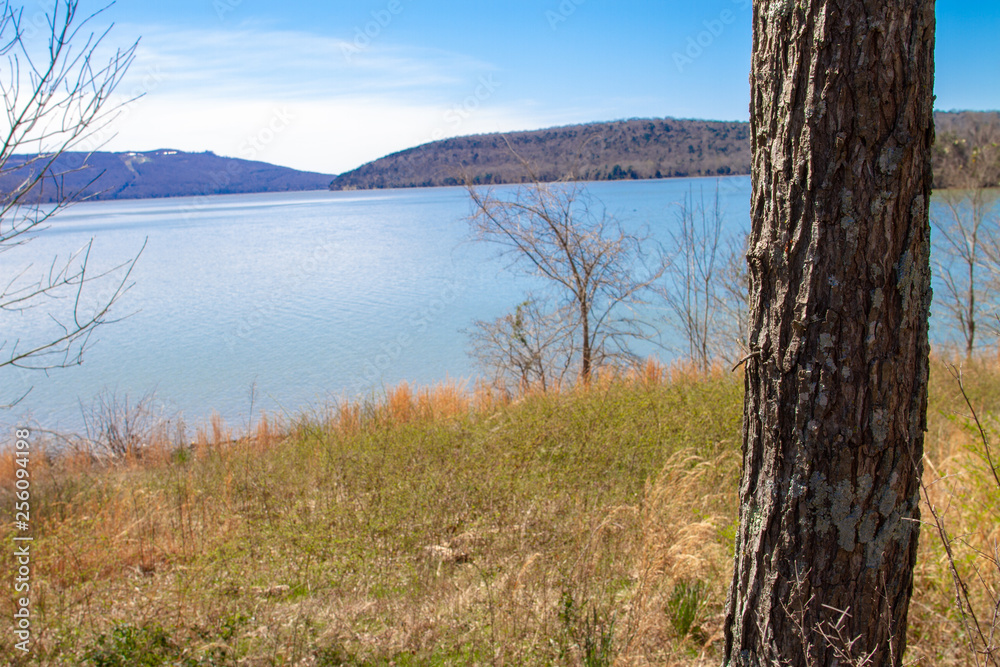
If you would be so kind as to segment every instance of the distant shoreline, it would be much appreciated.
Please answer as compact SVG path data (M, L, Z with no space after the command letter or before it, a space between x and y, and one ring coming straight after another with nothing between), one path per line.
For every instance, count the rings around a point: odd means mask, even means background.
M650 118L561 126L541 130L473 135L440 140L390 154L335 177L330 184L330 190L375 190L393 188L456 186L470 182L476 185L505 185L532 182L646 180L680 177L709 177L751 174L750 125L745 121L716 121L664 118ZM952 145L973 145L982 126L1000 122L1000 112L935 112L937 135L934 157L937 190L952 189L949 175L954 156L948 156Z
M663 118L591 123L523 132L483 134L445 139L396 152L339 175L301 171L257 161L217 156L212 152L191 153L169 149L117 152L67 152L57 157L44 177L20 202L32 204L71 200L84 201L128 200L307 191L352 191L464 186L466 182L476 185L514 185L533 182L603 182L683 178L747 176L751 170L749 123L742 121L712 121ZM975 140L977 128L1000 121L1000 112L938 112L934 112L937 132L934 155L936 191L957 189L948 177L950 164ZM13 193L45 163L44 159L32 164L34 155L11 155L0 178L0 192ZM953 145L960 148L950 156Z
M161 198L322 190L328 189L332 175L300 171L263 162L217 156L212 152L191 153L166 149L143 152L66 152L51 160L35 155L13 155L4 166L6 171L0 177L0 192L13 193L28 179L38 179L38 183L22 196L22 203L38 204L62 201L102 201L126 199L157 199ZM40 179L41 168L49 166Z

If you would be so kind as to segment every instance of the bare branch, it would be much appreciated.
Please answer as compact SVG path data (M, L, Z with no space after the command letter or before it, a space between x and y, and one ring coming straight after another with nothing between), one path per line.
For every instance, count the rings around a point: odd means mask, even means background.
M107 270L95 271L91 264L92 241L64 260L55 257L45 271L36 272L31 263L14 269L11 253L45 230L52 217L81 199L102 174L96 174L82 188L71 190L65 186L68 174L87 168L85 159L79 164L66 162L64 155L103 130L125 104L112 99L135 56L137 43L101 57L111 28L91 29L107 7L87 15L80 14L78 0L58 0L46 19L48 29L44 45L30 39L22 24L23 10L6 1L0 7L0 56L7 59L7 67L0 72L0 96L3 108L0 124L0 254L5 254L5 275L0 276L0 319L0 332L8 338L0 339L0 367L45 370L79 364L95 330L113 321L110 312L132 285L131 276L142 249L134 257ZM24 324L29 315L36 326L18 334L14 323Z
M557 338L563 354L559 368L577 367L578 377L586 383L593 369L612 360L630 359L629 340L651 338L654 330L636 314L667 267L662 252L657 252L647 231L630 233L577 184L544 184L536 182L498 194L497 188L466 185L474 208L469 220L475 239L497 245L514 270L543 278L550 284L556 304L542 312L532 299L515 312L491 324L478 323L477 347L490 339L506 351L519 317L531 316L532 326L551 329L544 335L538 334L535 345L546 339L550 350ZM569 331L554 325L556 312L558 323L572 323ZM522 362L515 363L507 353L509 368L523 368ZM566 336L571 334L572 346L566 347Z
M748 280L745 260L746 250L745 236L725 239L723 235L724 212L721 207L717 182L711 205L706 205L704 191L697 195L691 190L677 206L676 229L670 233L672 257L661 292L670 312L669 322L681 335L687 346L687 356L705 370L714 358L733 363L747 349L746 338Z
M956 189L937 192L938 205L931 219L937 239L935 243L935 272L945 288L944 298L936 299L937 308L942 310L953 328L960 334L966 357L971 357L982 337L982 331L979 327L982 313L997 310L995 295L1000 284L1000 256L997 217L994 211L997 201L997 193L988 187L994 185L1000 166L1000 127L994 125L978 128L971 139L940 138L937 161L940 179ZM988 326L994 336L1000 332Z

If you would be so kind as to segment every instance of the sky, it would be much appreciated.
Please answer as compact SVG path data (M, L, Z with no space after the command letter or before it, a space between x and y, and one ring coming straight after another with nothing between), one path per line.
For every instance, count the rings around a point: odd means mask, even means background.
M103 150L136 151L167 148L258 160L326 174L340 173L387 154L445 137L487 132L525 130L577 123L644 117L748 120L752 0L284 0L172 0L168 2L120 0L92 20L98 31L114 23L105 45L124 47L139 39L136 58L118 89L120 99L137 97L95 141ZM937 109L1000 109L1000 3L976 0L937 0ZM41 22L55 0L33 0L24 4L26 21ZM107 3L99 0L81 0L81 11L98 9Z

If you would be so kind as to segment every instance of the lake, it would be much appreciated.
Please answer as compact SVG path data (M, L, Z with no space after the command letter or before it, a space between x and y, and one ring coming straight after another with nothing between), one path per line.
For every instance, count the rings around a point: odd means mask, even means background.
M469 198L462 187L352 192L312 192L82 203L64 211L29 244L3 255L4 275L31 262L35 271L93 241L91 267L107 270L132 256L147 243L130 279L135 283L114 310L125 319L98 329L80 366L43 373L0 370L0 401L31 391L20 404L0 416L0 422L32 423L43 429L72 430L82 426L81 411L104 389L135 398L155 391L158 411L182 414L188 425L202 423L215 411L236 426L246 421L254 386L254 409L292 415L326 406L344 397L377 396L384 388L405 381L426 385L448 380L471 380L477 373L464 332L475 319L490 320L512 309L537 282L510 272L494 248L469 241ZM735 230L748 228L750 184L749 177L587 183L588 190L628 227L648 226L656 238L665 241L676 218L676 204L692 189L710 199L718 182L728 225ZM3 324L29 339L46 325L35 319L12 320L9 314Z

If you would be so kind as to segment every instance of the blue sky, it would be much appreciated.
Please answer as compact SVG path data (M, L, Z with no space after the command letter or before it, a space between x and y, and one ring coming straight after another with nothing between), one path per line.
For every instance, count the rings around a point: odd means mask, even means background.
M307 170L336 174L388 153L447 136L636 117L673 117L746 120L751 36L751 0L462 0L173 0L166 2L119 0L98 20L117 23L109 39L123 45L141 36L138 56L120 92L145 95L119 118L107 150L211 150L221 155L257 159ZM938 0L937 97L938 109L1000 109L1000 5L994 2ZM27 2L25 13L39 15L53 0ZM83 6L97 8L104 3L81 0Z

